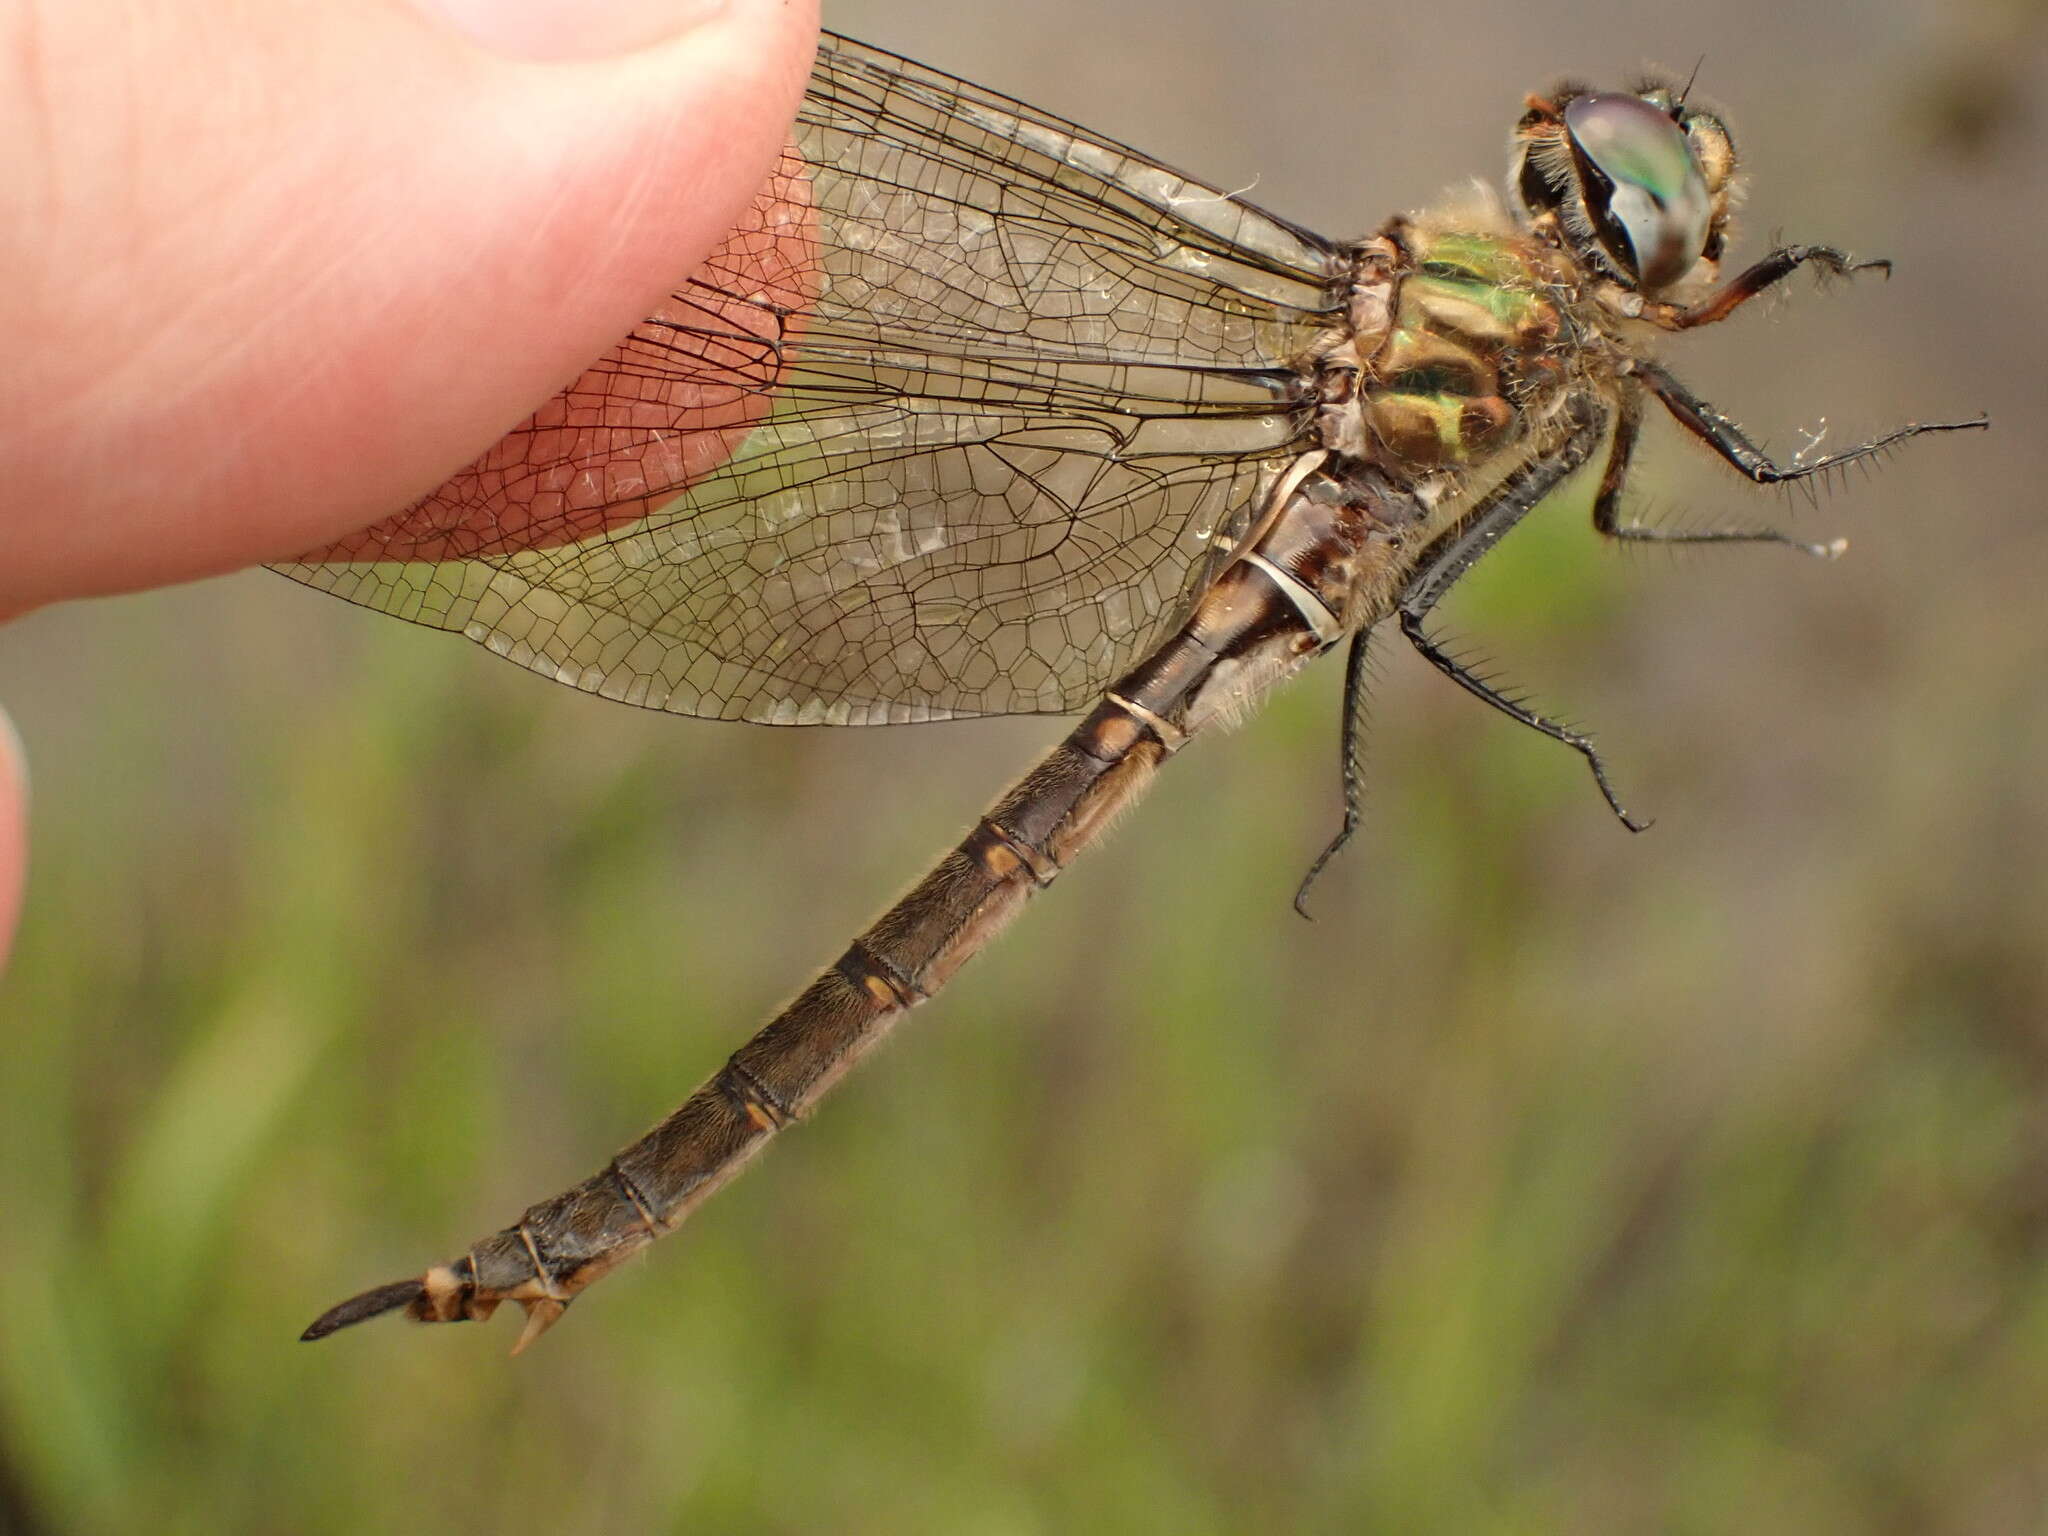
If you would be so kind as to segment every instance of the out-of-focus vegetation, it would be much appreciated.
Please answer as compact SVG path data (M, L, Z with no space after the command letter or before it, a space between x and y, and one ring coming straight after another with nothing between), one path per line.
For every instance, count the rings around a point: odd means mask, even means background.
M1077 51L1081 6L989 19L871 0L838 25L1048 101L1341 233L1493 162L1518 92L1561 67L1605 79L1701 48L1759 177L1749 254L1774 227L1900 258L1895 280L1792 301L1675 350L1689 378L1784 445L1821 414L1834 441L1903 416L1992 409L1995 433L1921 445L1809 512L1662 442L1642 485L1655 511L1783 516L1856 545L1838 567L1758 551L1638 559L1597 546L1576 486L1460 590L1453 621L1543 696L1597 722L1646 837L1613 826L1577 759L1493 717L1387 644L1375 704L1368 827L1301 924L1287 898L1335 819L1333 666L1244 731L1179 759L1151 804L753 1173L511 1364L512 1326L422 1331L386 1322L307 1348L295 1332L338 1295L439 1259L594 1165L699 1080L1063 727L1055 722L800 734L664 720L555 690L455 641L370 617L265 576L43 615L0 635L0 684L36 751L36 848L27 926L1 995L0 1194L6 1237L0 1356L0 1525L37 1533L623 1532L1861 1531L2007 1533L2048 1526L2048 538L2044 525L2040 136L1966 164L1910 137L1912 89L1933 13L1873 6L1855 37L1759 4L1691 15L1441 4L1412 15L1302 5L1265 18L1137 3L1102 21L1104 61ZM1348 139L1302 138L1340 100ZM1325 110L1292 115L1270 103L1297 85Z

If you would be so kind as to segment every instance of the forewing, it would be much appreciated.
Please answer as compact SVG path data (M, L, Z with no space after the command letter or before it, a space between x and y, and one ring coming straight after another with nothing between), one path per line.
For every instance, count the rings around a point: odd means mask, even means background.
M652 318L482 459L401 515L282 571L348 599L469 637L575 687L654 708L775 723L875 723L1077 708L1170 630L1245 520L1262 484L1298 449L1308 416L1291 366L1336 304L1331 250L1312 235L1060 120L921 66L828 35L784 163L729 241Z

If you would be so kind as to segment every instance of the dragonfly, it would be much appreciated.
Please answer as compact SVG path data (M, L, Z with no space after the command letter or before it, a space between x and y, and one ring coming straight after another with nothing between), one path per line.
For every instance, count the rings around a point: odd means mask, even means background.
M1653 404L1755 485L1805 481L1923 434L1986 426L1987 418L1907 424L1864 443L1778 462L1658 361L1664 337L1720 322L1803 267L1828 276L1890 270L1827 245L1787 244L1722 279L1741 171L1729 128L1682 88L1655 80L1608 92L1569 82L1525 100L1505 188L1388 221L1367 239L1330 240L1057 116L900 57L828 33L782 161L724 245L616 348L466 470L383 524L279 570L358 604L450 632L575 688L648 709L777 725L875 725L1027 713L1084 715L925 876L671 1114L594 1174L448 1261L339 1303L305 1330L307 1340L400 1308L418 1321L483 1320L508 1300L524 1309L523 1350L595 1281L680 1223L788 1127L1068 866L1195 735L1242 714L1317 655L1345 646L1341 824L1295 901L1357 826L1367 639L1388 624L1451 682L1581 756L1614 814L1635 829L1590 738L1500 690L1432 637L1429 615L1465 573L1560 483L1599 459L1593 527L1611 541L1786 545L1826 558L1842 550L1759 525L1669 529L1623 513L1631 461Z

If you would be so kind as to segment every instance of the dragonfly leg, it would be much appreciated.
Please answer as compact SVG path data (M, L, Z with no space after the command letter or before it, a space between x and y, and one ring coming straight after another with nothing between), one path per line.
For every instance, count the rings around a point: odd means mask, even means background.
M1707 299L1691 306L1647 305L1644 317L1668 330L1684 330L1722 321L1744 304L1811 262L1829 275L1846 276L1874 270L1889 277L1892 265L1887 259L1857 260L1838 248L1818 245L1798 245L1775 248Z
M1341 723L1340 764L1344 813L1338 832L1316 857L1297 888L1293 908L1305 919L1312 919L1306 905L1308 893L1324 869L1349 841L1361 820L1362 788L1361 744L1367 691L1370 677L1367 661L1370 628L1353 633L1347 655Z
M1634 818L1621 804L1607 774L1605 764L1589 736L1536 714L1519 700L1502 692L1440 647L1426 632L1422 613L1403 608L1399 614L1402 632L1424 659L1465 690L1511 718L1575 750L1587 761L1600 791L1615 816L1632 832L1646 830L1652 823Z
M1780 465L1768 457L1736 424L1654 362L1639 358L1632 367L1635 375L1684 429L1699 439L1754 483L1766 485L1796 482L1834 468L1875 456L1907 439L1926 433L1987 428L1990 420L1984 414L1959 422L1909 423L1871 440L1831 453L1808 456L1804 452L1787 465Z
M1643 410L1640 389L1626 389L1622 395L1607 461L1593 507L1594 528L1604 537L1620 541L1669 544L1764 543L1784 545L1820 558L1835 558L1847 549L1847 540L1839 538L1823 543L1810 543L1773 528L1743 527L1689 530L1657 528L1620 520L1620 503L1641 429Z

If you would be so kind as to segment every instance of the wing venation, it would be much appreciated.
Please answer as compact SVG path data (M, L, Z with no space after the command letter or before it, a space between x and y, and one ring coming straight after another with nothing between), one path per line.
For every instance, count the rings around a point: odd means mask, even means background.
M1336 254L1315 236L1071 124L906 60L827 36L784 163L725 245L616 348L478 461L399 516L280 570L352 601L467 636L524 665L599 695L676 712L786 724L863 724L1076 709L1177 624L1269 479L1299 447L1310 418L1293 365L1337 304Z

